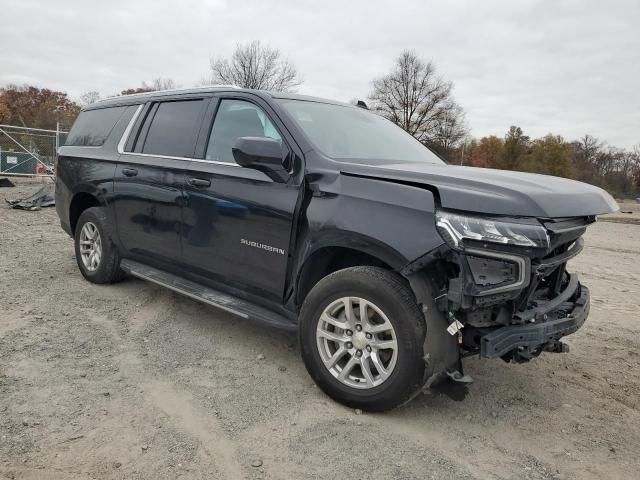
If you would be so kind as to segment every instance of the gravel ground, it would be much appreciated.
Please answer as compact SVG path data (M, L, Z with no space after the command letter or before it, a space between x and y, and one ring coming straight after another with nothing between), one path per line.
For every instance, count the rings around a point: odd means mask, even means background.
M129 479L220 478L239 479L392 478L565 479L636 478L640 463L640 323L640 225L598 222L587 234L585 251L571 265L592 291L592 314L582 330L567 339L572 351L567 354L547 354L525 365L509 365L499 361L468 359L465 370L476 379L463 400L456 401L442 391L421 395L409 405L385 414L360 414L333 402L315 387L304 369L294 337L241 320L148 283L131 278L113 286L97 286L84 281L76 267L71 240L60 229L54 208L31 212L0 208L0 478L27 479L125 478ZM33 191L34 185L22 183L15 188L0 188L0 198L14 198Z

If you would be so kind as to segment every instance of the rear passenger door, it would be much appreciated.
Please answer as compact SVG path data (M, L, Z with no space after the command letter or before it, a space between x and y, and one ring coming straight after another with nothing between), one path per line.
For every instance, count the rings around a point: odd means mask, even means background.
M289 255L289 248L294 214L300 190L300 182L293 178L287 183L275 182L262 172L242 167L235 162L231 149L237 138L248 136L273 138L280 141L286 151L290 151L294 140L285 135L285 130L265 101L248 94L225 95L218 98L212 100L200 135L195 159L190 162L186 172L183 245L183 258L190 271L209 279L219 287L233 289L238 295L251 294L277 302L282 302Z
M149 103L142 108L129 136L121 147L121 153L114 177L114 202L118 235L122 245L129 256L152 262L170 268L181 264L181 231L183 196L182 191L187 163L193 155L197 136L210 98L187 98L183 96Z

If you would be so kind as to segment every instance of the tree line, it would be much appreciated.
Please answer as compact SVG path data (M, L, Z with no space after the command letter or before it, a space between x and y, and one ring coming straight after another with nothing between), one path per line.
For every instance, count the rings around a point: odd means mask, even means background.
M401 127L450 163L478 167L525 171L572 178L600 186L619 196L640 194L640 144L631 151L611 146L589 135L575 141L568 141L557 135L550 134L533 140L517 126L511 126L504 137L489 136L478 139L471 137L463 108L453 97L453 83L439 75L433 62L424 60L408 49L399 55L388 72L372 80L371 89L366 98L369 108ZM304 82L295 66L277 50L256 41L247 44L238 44L231 58L215 57L210 60L210 75L201 81L201 85L218 84L231 84L245 88L281 91L292 91ZM96 91L85 92L77 101L68 98L67 93L29 86L10 85L0 89L0 123L41 128L70 128L81 107L98 101L102 96ZM158 78L150 82L143 82L140 86L123 89L115 95L123 95L177 88L177 83L171 78Z
M532 139L524 134L520 127L511 126L504 137L489 136L478 139L468 139L451 152L450 159L456 163L487 168L495 168L553 175L574 179L596 185L619 197L637 197L640 193L640 144L630 151L612 146L588 134L576 141L568 141L558 135L550 134L538 139Z

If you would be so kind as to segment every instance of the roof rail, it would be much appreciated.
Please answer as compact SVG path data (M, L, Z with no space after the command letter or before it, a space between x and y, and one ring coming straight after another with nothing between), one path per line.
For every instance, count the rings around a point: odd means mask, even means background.
M161 93L182 92L187 92L217 88L224 88L243 89L240 86L231 84L213 84L211 85L188 88L182 88L159 90L149 91L130 94L122 95L116 95L99 100L94 103L100 103L106 100L109 100L120 96L127 97L131 97L146 96L153 95Z
M197 87L195 88L227 88L242 89L243 87L233 84L212 84L207 86Z

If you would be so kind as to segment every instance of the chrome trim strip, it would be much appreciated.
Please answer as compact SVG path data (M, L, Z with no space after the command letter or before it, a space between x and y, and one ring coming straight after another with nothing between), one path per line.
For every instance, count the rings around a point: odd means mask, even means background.
M208 163L232 167L238 167L242 167L236 163L231 163L218 161L203 159L189 158L188 160L190 161L202 163Z
M202 159L198 159L190 157L181 157L171 156L152 154L147 154L131 152L123 152L122 155L127 155L162 159L166 159L195 162L219 165L233 167L242 167L238 164Z
M124 268L129 274L176 292L193 299L210 305L249 320L249 316L245 314L220 304L183 290L171 285L167 284L138 272L134 269L125 266Z
M134 125L137 120L144 105L140 104L126 128L117 146L117 152L121 155L127 155L147 157L152 158L169 159L187 161L220 165L232 167L241 167L238 164L204 159L198 159L190 157L182 157L162 155L131 152L125 152L124 148L128 140Z
M512 261L518 265L518 269L519 277L517 281L511 284L504 286L488 289L478 293L473 296L483 296L518 289L528 285L528 273L527 264L524 257L500 252L477 249L465 249L463 253L477 256L501 259Z
M118 154L124 154L124 148L129 137L132 129L144 105L140 104L136 110L125 130L118 144L117 149Z

